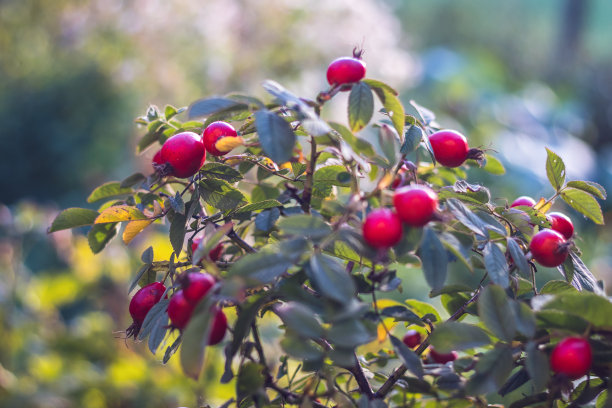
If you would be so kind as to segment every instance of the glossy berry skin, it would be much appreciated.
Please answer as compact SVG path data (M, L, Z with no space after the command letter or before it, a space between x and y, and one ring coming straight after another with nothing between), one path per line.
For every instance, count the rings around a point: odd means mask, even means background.
M221 151L217 149L216 144L218 140L227 137L237 137L237 133L233 126L226 122L222 121L216 121L207 126L203 133L203 141L206 151L215 156L222 156L229 152L227 151Z
M188 273L183 283L183 295L188 302L196 304L206 295L215 284L215 280L212 275L205 273Z
M433 347L432 348L431 346L429 355L434 362L440 364L445 364L449 362L454 361L458 358L458 355L456 351L452 351L449 353L440 353L436 351Z
M457 167L462 165L467 158L469 149L466 137L457 131L449 130L441 130L429 136L435 159L444 166L449 167Z
M558 232L563 235L565 239L571 239L574 234L574 227L572 222L569 217L564 214L557 212L552 212L547 214L547 218L551 223L551 229Z
M171 298L169 303L167 312L173 327L177 328L181 330L186 326L196 305L191 303L185 298L183 290L178 290Z
M528 196L520 196L522 197L518 197L511 205L510 208L516 207L519 206L524 206L533 207L536 203L534 199Z
M160 282L154 282L139 289L132 298L129 305L129 311L131 316L135 323L142 324L147 314L154 305L158 303L166 289L166 287Z
M403 231L401 220L392 210L385 208L380 208L374 210L368 214L362 228L364 239L367 244L375 248L388 248L394 246L401 240Z
M218 243L214 248L210 250L208 254L208 258L213 262L217 262L221 257L223 253L223 243ZM191 246L192 254L193 255L198 247L203 238L200 236L193 239ZM201 259L196 263L199 263L203 260Z
M592 364L592 350L590 344L586 339L579 337L568 337L559 342L552 351L550 358L550 365L552 370L556 373L563 374L573 381L587 374Z
M567 257L569 250L566 244L565 238L559 233L550 229L543 229L533 236L529 247L534 259L543 266L548 267L555 267L561 265Z
M428 223L433 218L434 214L438 207L438 198L436 193L428 187L423 185L412 185L399 188L395 192L393 199L393 203L398 216L406 224L413 227L421 227Z
M215 307L211 312L215 314L210 329L209 336L208 345L215 345L221 342L225 335L228 326L227 322L227 318L222 309Z
M192 132L183 132L170 137L163 145L161 151L161 157L163 161L171 166L173 175L180 178L185 178L193 176L200 168L204 162L205 154L205 148L200 136Z
M405 345L411 348L413 348L417 346L421 343L421 337L420 333L414 330L410 330L408 331L407 331L402 340Z
M327 70L327 80L330 85L340 85L357 82L365 77L366 69L366 65L362 60L350 57L342 57L344 58L339 58L331 62Z

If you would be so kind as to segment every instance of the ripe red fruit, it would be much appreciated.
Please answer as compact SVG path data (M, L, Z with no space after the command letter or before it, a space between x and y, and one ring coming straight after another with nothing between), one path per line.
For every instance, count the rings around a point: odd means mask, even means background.
M207 126L203 133L203 141L206 151L215 156L221 156L229 152L227 151L221 151L217 149L216 145L217 141L223 138L228 137L237 137L237 133L233 126L226 122L222 121L216 121Z
M142 324L149 310L157 303L158 303L166 289L166 287L160 282L154 282L145 286L138 290L131 300L129 306L129 311L131 316L135 323Z
M457 131L449 130L441 130L429 136L435 159L444 166L449 167L457 167L463 164L468 157L469 148L466 137Z
M339 58L331 62L327 70L327 80L330 85L340 85L357 82L365 77L366 69L365 62L360 59L349 57L342 57L344 58Z
M511 204L511 208L519 206L527 206L531 207L535 205L536 203L534 199L530 197L526 196L522 196L518 198Z
M559 232L548 229L543 229L533 236L529 247L534 259L543 266L550 267L555 267L561 265L565 260L568 254L569 250L566 240Z
M170 166L173 175L180 178L186 178L194 175L200 168L204 162L205 152L205 148L200 136L192 132L183 132L170 137L163 145L161 151L161 159Z
M411 348L413 348L417 346L421 343L421 337L420 333L415 330L410 330L408 331L407 331L402 340L405 345Z
M412 185L403 187L395 191L393 201L397 214L402 221L407 224L414 227L422 227L430 221L438 207L438 198L436 193L428 187L423 185Z
M186 326L196 305L191 303L185 298L183 290L178 290L171 298L169 303L167 312L173 327L177 328L181 330Z
M551 223L551 229L558 232L566 238L564 239L571 239L574 233L574 227L571 219L564 214L557 212L554 212L547 214L547 218Z
M431 346L429 355L431 358L435 363L444 364L455 360L459 357L456 351L452 351L449 353L440 353L436 351L433 347L432 348Z
M385 208L380 208L374 210L368 214L362 228L365 241L371 246L377 248L386 248L396 245L401 239L403 230L400 218L392 210Z
M214 248L210 250L208 254L208 258L213 262L215 262L219 260L223 253L223 243L218 243ZM193 255L200 244L203 238L204 237L200 236L193 239L191 246L192 254ZM196 263L200 263L203 259L199 259Z
M215 284L215 280L212 275L205 273L199 273L188 273L182 283L183 295L188 302L196 304L204 297Z
M228 325L226 316L221 308L214 307L211 312L215 314L210 329L209 336L208 345L215 345L221 342L225 335Z
M568 337L559 342L552 351L550 358L550 365L552 370L556 373L566 375L569 379L574 380L579 378L587 374L592 364L592 350L590 344L586 339L579 337Z
M155 153L155 154L152 160L152 164L154 169L155 169L159 166L161 166L165 163L162 158L161 151L161 149Z

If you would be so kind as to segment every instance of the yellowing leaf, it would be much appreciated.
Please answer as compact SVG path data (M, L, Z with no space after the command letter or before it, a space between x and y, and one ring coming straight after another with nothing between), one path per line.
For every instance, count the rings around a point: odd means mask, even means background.
M292 166L291 162L286 162L280 165L279 169L287 169L292 170Z
M98 224L102 223L119 222L126 221L143 220L147 219L145 215L139 210L135 207L125 205L116 206L110 207L101 212L101 214L96 218L95 223Z
M123 233L122 238L125 244L129 244L133 239L137 235L154 221L152 220L135 220L137 221L132 221L127 224Z
M387 330L391 331L395 326L398 322L395 322L393 318L389 317L387 318L383 318L383 321L377 325L377 338L379 343L381 343L386 340L387 336ZM385 329L386 326L386 331Z
M230 151L239 146L243 145L244 141L241 137L224 137L218 140L215 144L215 148L221 152L226 153Z
M542 214L546 214L550 209L552 206L552 202L550 202L546 203L546 199L542 197L534 206L534 210L535 209Z

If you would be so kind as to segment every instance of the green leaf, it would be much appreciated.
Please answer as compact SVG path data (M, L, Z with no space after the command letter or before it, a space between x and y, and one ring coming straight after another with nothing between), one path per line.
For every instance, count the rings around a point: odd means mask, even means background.
M530 307L525 303L513 300L510 304L514 311L515 321L518 332L522 334L528 338L532 338L535 334L536 330L536 319L534 314Z
M385 124L380 127L378 135L380 146L387 160L388 164L387 168L390 169L395 167L399 161L401 156L400 153L400 144L399 137L395 129Z
M490 338L484 330L476 326L464 323L456 322L447 322L437 325L430 338L431 343L437 351L444 353L450 352L454 350L463 350L470 349L486 345L490 343Z
M342 179L347 172L345 167L340 165L330 165L328 166L323 166L316 170L313 177L314 183L322 183L345 187L350 185L348 181Z
M334 122L330 122L330 126L340 135L341 139L349 145L355 152L368 156L372 156L375 154L371 144L367 141L359 137L354 135L349 129L342 125Z
M447 199L447 205L450 210L459 222L460 222L465 226L477 234L483 237L488 237L488 233L484 224L483 221L466 206L463 203L456 199Z
M307 168L306 164L305 164L298 162L291 162L292 171L294 175L296 178L303 174L306 170Z
M323 335L324 331L320 323L315 316L315 313L310 309L304 305L296 302L286 302L274 308L275 313L279 316L285 325L300 336L307 338L318 339Z
M61 230L84 226L95 224L94 223L99 214L98 212L93 210L80 208L68 208L57 215L48 231L50 233Z
M210 309L213 303L213 299L208 295L204 300L199 302L194 311L183 333L182 347L180 353L180 362L184 373L188 376L197 380L202 369L204 362L205 349L208 343L210 323L213 313L210 313Z
M273 208L268 210L263 211L256 216L255 221L255 225L258 230L265 232L269 232L274 226L276 222L280 216L280 210L277 208Z
M531 279L531 268L530 268L525 255L519 245L514 238L508 236L507 241L507 248L510 255L520 274L527 279Z
M572 273L573 277L572 281L572 285L576 287L580 290L586 290L602 295L603 291L599 285L595 277L586 266L579 256L572 250L570 253L569 259L571 259ZM565 267L566 263L562 266Z
M240 368L237 379L236 386L236 390L238 401L242 401L246 397L262 392L265 382L264 369L263 365L252 362L245 362Z
M135 276L132 280L129 287L128 292L129 293L137 286L139 282L145 274L149 272L151 268L151 264L144 264L139 270Z
M160 301L153 305L147 314L143 322L140 330L138 334L138 339L141 340L145 339L151 332L157 324L157 321L161 318L165 317L165 325L168 318L166 312L169 303L169 299L161 299Z
M97 224L93 225L89 232L87 236L89 245L91 249L94 254L101 252L117 233L117 227L118 223L108 223L104 224Z
M207 116L227 111L247 110L248 106L240 102L231 99L220 97L214 97L212 98L202 99L193 103L189 106L187 115L189 119Z
M340 262L335 258L322 254L318 253L310 258L309 268L306 268L306 273L316 290L324 296L345 304L349 303L353 298L356 291L355 284Z
M277 163L283 163L288 161L293 155L293 151L296 141L296 137L289 123L282 118L269 111L264 110L260 110L255 113L255 123L261 146L265 154L272 160Z
M540 290L540 294L549 294L553 295L562 293L566 292L570 292L574 293L577 292L576 288L564 281L558 280L553 280L547 282Z
M425 227L422 241L420 245L419 252L426 281L434 291L440 290L444 285L446 279L447 273L448 258L446 250L433 229Z
M397 93L390 90L391 88L387 86L378 86L369 82L370 87L377 95L383 106L389 115L394 127L398 134L403 134L403 132L405 121L405 113L404 108L397 96Z
M553 188L558 192L564 186L566 173L565 165L562 159L556 154L550 150L551 149L546 148L547 153L546 170L547 176Z
M422 362L418 355L414 351L409 348L400 340L394 336L391 335L390 338L392 344L398 356L402 362L417 378L422 379L424 375L424 371Z
M334 323L327 333L327 338L331 343L341 347L349 348L364 344L371 342L375 338L374 331L367 328L361 321L354 319L344 320Z
M397 91L389 85L381 81L372 79L363 79L361 82L365 83L370 86L371 89L377 88L382 89L382 90L390 93L396 96L400 93Z
M429 314L434 316L436 321L442 321L442 320L438 312L431 304L414 299L408 299L403 301L416 313L422 316Z
M475 373L470 379L467 385L467 392L474 394L487 394L498 390L504 384L511 373L514 365L513 362L512 350L506 345L498 345L492 350L481 356L475 368Z
M175 253L178 258L182 250L183 245L185 237L186 216L182 214L175 213L170 226L170 233L169 231L170 242Z
M227 273L231 276L240 276L248 279L247 280L256 284L263 284L272 282L279 276L287 271L293 264L284 254L267 250L263 250L257 253L247 254L234 263Z
M542 391L546 386L550 377L549 362L546 353L538 350L537 343L529 342L526 347L526 353L525 366L533 383L534 388L533 392L536 393Z
M416 150L421 142L423 137L423 130L419 126L415 125L411 125L405 133L404 141L401 147L400 151L402 155L406 155Z
M323 351L320 346L309 340L302 339L288 332L285 337L280 341L280 345L283 351L292 357L297 359L309 361L314 361L323 359L324 355Z
M567 187L575 188L586 192L596 197L604 200L607 198L607 194L605 188L599 184L594 182L588 181L581 181L577 180L575 181L570 181L567 183Z
M219 163L215 162L208 162L201 168L200 173L206 176L204 177L228 181L226 182L230 183L234 183L238 181L242 180L243 177L241 173L233 168L224 164Z
M481 168L491 174L498 175L502 175L506 173L506 171L503 165L500 160L493 156L485 154L485 165Z
M266 200L246 205L236 210L236 213L246 213L246 212L262 210L278 207L280 207L283 205L279 201L272 199Z
M514 339L516 332L516 328L514 312L509 300L501 286L493 285L489 285L484 289L480 295L478 303L478 313L483 322L490 331L501 340L509 342Z
M233 187L225 180L212 179L200 180L200 193L203 200L212 206L223 211L232 210L248 202L245 196L237 189Z
M120 184L120 188L126 188L136 186L140 184L145 182L147 178L141 173L134 173L123 180Z
M589 218L597 224L603 225L604 221L602 211L600 205L592 195L576 188L565 188L561 193L561 197L566 203L579 212Z
M121 197L131 195L134 191L130 188L122 188L120 182L108 182L94 189L87 199L87 203L92 203L104 199Z
M410 100L410 105L412 105L417 112L421 118L424 125L428 125L432 123L435 119L436 118L434 113L430 110L424 107L417 103L413 100Z
M484 245L483 253L485 268L491 281L505 288L509 287L509 274L508 265L506 261L506 258L502 250L493 242L489 241Z
M302 236L311 239L319 239L324 238L330 235L332 231L331 227L321 218L311 215L301 214L284 218L277 223L277 226L283 234Z
M175 196L173 197L169 197L168 199L173 210L177 213L181 214L185 214L185 204L179 192L177 191Z
M588 321L598 327L612 327L612 303L607 298L588 292L579 292L575 293L565 292L556 295L549 301L544 304L542 310L559 310L571 315L577 316Z
M542 310L536 313L537 324L540 329L551 330L557 329L565 331L569 331L575 333L584 333L589 326L588 322L578 316L568 314L559 310Z
M372 92L369 86L363 82L358 82L353 85L349 96L348 107L349 123L351 130L355 132L359 131L367 125L373 116L374 108L374 101Z

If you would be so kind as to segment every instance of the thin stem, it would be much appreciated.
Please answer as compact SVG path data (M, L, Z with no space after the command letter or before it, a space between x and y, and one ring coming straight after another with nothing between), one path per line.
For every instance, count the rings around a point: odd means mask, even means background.
M310 205L312 193L314 175L314 171L316 163L317 155L316 148L317 150L317 145L314 136L311 136L311 152L310 159L307 165L306 174L306 179L304 184L304 188L302 196L302 210L306 213L310 213Z
M251 246L240 237L239 236L233 229L226 235L239 246L247 252L249 253L253 253L257 252L256 249Z

